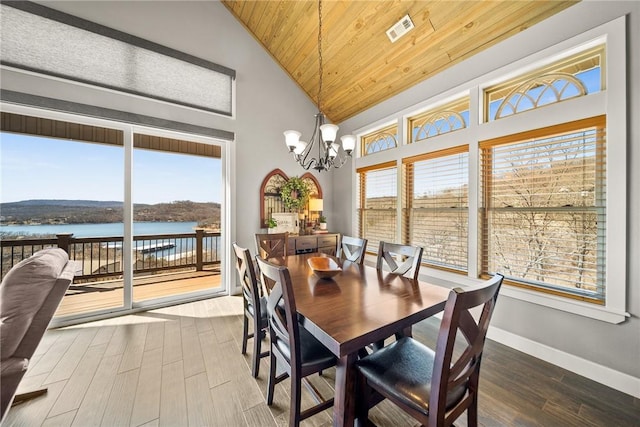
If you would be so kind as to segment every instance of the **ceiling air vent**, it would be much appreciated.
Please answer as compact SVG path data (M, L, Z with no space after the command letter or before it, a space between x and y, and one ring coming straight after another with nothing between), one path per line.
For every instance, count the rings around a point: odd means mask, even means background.
M392 43L396 41L403 36L408 32L414 28L414 25L409 15L405 15L403 18L386 31L388 37Z

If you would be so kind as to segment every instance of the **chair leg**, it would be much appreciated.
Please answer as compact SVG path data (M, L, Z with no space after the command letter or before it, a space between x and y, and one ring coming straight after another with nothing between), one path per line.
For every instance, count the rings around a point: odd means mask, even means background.
M253 339L252 372L254 378L257 378L259 373L259 366L261 357L261 342L262 332L256 322L254 322L254 335Z
M364 377L358 374L358 378L356 384L356 414L355 412L356 424L357 426L361 427L369 425L368 416L369 407L370 401L370 389L368 386Z
M475 392L471 405L467 409L467 427L478 427L478 407L477 409L478 396Z
M275 384L276 382L276 366L277 362L274 353L273 348L271 348L270 355L270 367L268 380L267 395L267 405L272 405L273 401Z
M242 350L242 354L246 354L247 343L248 339L248 318L246 314L246 312L243 317L243 333Z
M291 375L291 393L290 416L290 427L298 427L300 423L301 407L301 379L296 375Z

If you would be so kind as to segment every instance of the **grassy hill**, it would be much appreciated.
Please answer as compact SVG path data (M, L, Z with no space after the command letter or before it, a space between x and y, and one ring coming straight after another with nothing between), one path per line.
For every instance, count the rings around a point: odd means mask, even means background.
M101 223L122 222L123 216L123 203L115 201L71 200L27 200L18 202L0 203L0 214L4 224L44 223ZM194 221L204 225L220 223L220 203L204 203L188 201L175 201L170 203L148 204L134 204L134 221L152 221L159 222L174 221L179 222Z

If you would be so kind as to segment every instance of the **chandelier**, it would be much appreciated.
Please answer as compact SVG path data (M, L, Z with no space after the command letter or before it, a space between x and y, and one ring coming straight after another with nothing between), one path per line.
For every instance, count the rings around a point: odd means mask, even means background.
M336 141L338 126L333 124L325 123L326 119L321 109L321 100L323 76L322 37L322 0L318 1L318 14L319 18L318 37L319 81L317 100L318 112L315 116L315 126L311 138L308 143L299 139L303 135L295 130L284 131L285 143L295 159L305 170L314 169L319 172L342 167L350 157L356 143L356 137L352 135L345 135L341 137L342 145ZM314 156L317 150L317 157Z

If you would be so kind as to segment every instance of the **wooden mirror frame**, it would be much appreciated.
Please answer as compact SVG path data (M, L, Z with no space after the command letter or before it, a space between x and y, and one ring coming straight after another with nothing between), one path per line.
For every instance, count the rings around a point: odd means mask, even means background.
M289 177L280 169L273 169L263 180L260 189L260 228L267 228L268 213L266 211L267 202L266 199L271 198L276 199L276 210L271 213L284 212L290 211L277 202L280 200L279 192L274 192L274 190L279 189L278 184L283 181L285 182L289 180ZM314 184L317 190L311 192L310 198L322 198L323 194L321 186L315 176L308 172L299 177L305 181L310 180Z

